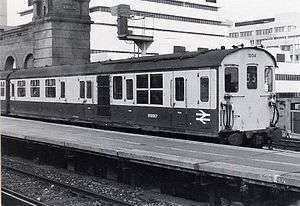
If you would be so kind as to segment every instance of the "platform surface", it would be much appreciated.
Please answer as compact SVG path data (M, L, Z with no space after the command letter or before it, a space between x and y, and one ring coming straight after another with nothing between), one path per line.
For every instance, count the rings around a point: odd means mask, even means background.
M67 125L63 125L43 122L5 117L1 117L1 134L18 138L26 139L75 148L126 158L149 163L158 164L186 169L195 170L232 176L239 177L251 180L297 187L300 187L300 152L273 150L269 150L246 148L182 140L157 137L146 135L131 134L118 132L101 130Z

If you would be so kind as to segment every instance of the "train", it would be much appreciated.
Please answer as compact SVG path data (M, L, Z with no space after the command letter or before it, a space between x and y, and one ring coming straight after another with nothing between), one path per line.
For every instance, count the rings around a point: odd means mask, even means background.
M156 131L213 138L217 138L232 145L242 145L249 143L256 147L267 145L281 138L281 130L276 126L279 117L276 105L275 84L275 69L277 65L275 58L266 50L256 47L244 47L242 48L218 49L150 56L116 60L110 60L82 65L68 65L23 69L0 72L0 84L1 114L22 117L92 123L103 126L135 129L145 131Z

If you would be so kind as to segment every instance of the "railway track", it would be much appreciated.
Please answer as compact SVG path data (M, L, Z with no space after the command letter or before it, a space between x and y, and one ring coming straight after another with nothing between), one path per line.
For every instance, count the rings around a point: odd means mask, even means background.
M2 204L5 206L13 205L22 206L49 206L32 198L27 197L22 194L11 190L4 187L1 188L1 192Z
M84 189L64 183L54 180L26 171L9 166L5 165L2 165L2 169L20 175L30 178L33 182L38 181L42 184L49 184L53 187L58 188L62 191L66 191L72 194L72 198L66 197L65 199L73 199L76 203L76 198L83 200L82 205L91 205L90 203L97 201L99 203L95 205L125 206L132 206L133 204L117 199L112 198L107 195L97 193ZM2 194L6 195L6 196L14 201L19 201L23 204L19 203L25 206L29 205L34 206L47 206L54 205L52 201L47 201L43 202L39 200L27 196L6 188L2 186ZM61 202L64 202L65 200L61 197ZM35 186L28 185L30 188ZM12 204L13 205L19 205L20 204ZM52 199L49 196L48 199ZM68 205L74 205L72 203Z
M300 151L300 139L292 138L283 138L285 139L281 139L278 143L274 143L274 148L289 150L296 151Z

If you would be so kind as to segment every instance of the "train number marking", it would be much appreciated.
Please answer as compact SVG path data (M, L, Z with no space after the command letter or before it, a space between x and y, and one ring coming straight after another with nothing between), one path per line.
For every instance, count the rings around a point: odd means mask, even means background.
M199 110L199 113L196 113L196 121L200 121L200 122L205 125L208 123L206 122L210 122L210 115L209 113L205 113L203 110Z
M248 56L248 58L256 58L256 53L249 53Z
M158 118L158 114L148 114L148 118L157 119Z

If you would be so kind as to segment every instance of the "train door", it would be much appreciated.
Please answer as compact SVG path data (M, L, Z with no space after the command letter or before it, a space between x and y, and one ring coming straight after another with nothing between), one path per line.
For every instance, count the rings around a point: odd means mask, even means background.
M102 76L97 76L97 97L98 95L97 102L97 115L102 116L110 116L110 76L108 75L100 75Z
M135 85L134 87L135 81L135 75L133 74L126 74L124 78L125 82L124 80L125 87L124 85L124 101L127 106L126 109L126 114L125 119L126 123L131 124L133 124L135 121L135 114L133 105L135 104L134 97L134 91Z
M178 71L177 73L177 71L173 73L173 77L171 93L172 93L171 97L172 101L171 102L173 110L172 111L172 126L176 128L186 128L186 124L187 100L187 88L186 84L187 84L186 72Z
M216 98L217 94L216 85L217 87L216 78L216 70L212 69L208 69L202 70L189 71L187 77L187 110L187 120L188 128L194 131L199 131L207 133L213 133L217 129L218 123L217 121L219 113L216 109Z

